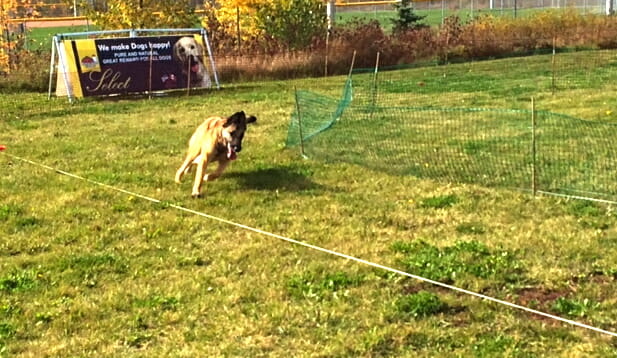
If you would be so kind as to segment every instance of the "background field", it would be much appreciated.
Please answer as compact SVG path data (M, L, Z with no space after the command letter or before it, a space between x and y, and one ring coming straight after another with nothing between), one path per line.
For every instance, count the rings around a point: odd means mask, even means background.
M425 17L422 23L434 27L441 25L447 16L457 16L464 22L480 16L490 16L508 18L523 18L550 9L550 6L525 8L514 9L513 4L506 3L503 8L488 9L486 4L482 4L480 8L474 8L468 3L453 2L442 9L439 2L419 2L414 7L415 13ZM84 20L66 20L66 25L62 25L59 21L30 21L23 24L27 30L26 35L30 49L36 49L40 48L47 49L51 48L51 38L56 34L89 31L98 31L97 26ZM372 6L337 6L335 24L343 26L358 20L364 22L373 20L378 21L383 29L389 33L392 28L392 21L398 17L397 13L392 5L376 5ZM591 3L586 6L579 6L578 11L582 13L602 13L602 3ZM554 11L571 9L567 7L555 8ZM200 24L195 24L195 27L200 27Z
M377 270L235 227L175 210L164 203L171 203L320 246L616 332L617 227L613 207L581 201L531 196L516 192L388 174L357 165L300 159L297 148L285 149L288 121L294 106L294 87L338 97L343 77L230 85L219 91L149 98L82 100L75 105L37 93L0 94L0 144L6 145L8 155L0 155L0 353L1 357L63 357L328 356L389 356L412 357L458 356L497 357L567 356L616 357L616 338L542 318ZM243 152L220 181L206 184L204 199L190 199L190 179L178 186L172 181L193 128L208 114L229 114L241 109L259 118L246 135ZM10 154L164 201L156 204L23 162ZM550 99L566 113L579 112L584 92L566 92ZM448 97L417 96L416 105L450 103L455 97L451 92ZM592 102L615 104L610 92ZM493 73L500 73L506 60L493 62ZM469 87L456 91L464 100ZM490 98L476 97L477 106ZM601 96L591 87L585 93Z

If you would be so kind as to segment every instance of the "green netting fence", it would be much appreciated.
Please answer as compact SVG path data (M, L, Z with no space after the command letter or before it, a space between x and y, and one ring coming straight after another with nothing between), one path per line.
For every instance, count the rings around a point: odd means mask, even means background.
M417 80L403 70L385 73L365 70L359 70L347 79L339 99L304 90L296 92L296 110L292 116L288 131L287 146L299 146L304 155L318 160L354 163L376 170L401 175L410 175L444 181L470 183L493 187L504 187L613 202L617 202L617 147L614 142L617 124L608 122L584 120L568 115L533 108L529 100L519 109L410 106L421 92L432 90L417 86ZM554 79L549 69L544 80L537 78L529 84L526 93L535 94L554 91L554 83L561 83L562 88L598 86L597 78L573 64L573 71L565 71L568 75ZM443 88L455 88L462 83L448 82ZM605 69L614 66L606 61L597 61ZM502 91L497 85L484 91ZM449 91L443 91L440 96L448 95ZM598 72L607 77L605 71ZM434 81L444 81L439 77Z

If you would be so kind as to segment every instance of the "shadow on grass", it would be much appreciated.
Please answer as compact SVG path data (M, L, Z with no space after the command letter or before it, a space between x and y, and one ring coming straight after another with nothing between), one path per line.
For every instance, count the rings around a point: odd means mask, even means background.
M298 168L290 167L275 167L271 168L263 168L245 172L229 173L229 177L238 180L241 187L251 190L257 190L272 191L276 190L283 191L295 191L320 190L324 188L323 186L315 183L309 179Z

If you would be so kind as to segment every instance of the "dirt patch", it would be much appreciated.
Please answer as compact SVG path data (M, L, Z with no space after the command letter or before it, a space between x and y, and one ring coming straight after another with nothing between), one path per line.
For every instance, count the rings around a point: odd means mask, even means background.
M549 290L542 288L531 287L523 289L518 292L518 296L516 300L519 305L528 306L531 304L535 306L544 307L558 299L558 298L567 296L571 292L568 290Z

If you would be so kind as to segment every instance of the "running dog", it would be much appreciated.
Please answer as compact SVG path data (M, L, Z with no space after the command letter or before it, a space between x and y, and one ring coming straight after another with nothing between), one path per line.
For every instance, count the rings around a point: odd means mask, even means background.
M204 61L204 56L203 47L191 36L186 36L178 39L173 48L173 58L179 68L180 73L178 87L180 88L195 87L210 88L212 84Z
M227 167L229 163L237 158L237 154L242 150L241 144L248 124L254 122L258 119L254 116L247 117L244 111L240 111L227 118L215 116L207 118L201 125L199 125L189 140L188 150L184 161L180 168L176 171L175 180L179 184L183 175L187 173L193 164L197 165L194 183L192 191L192 197L201 197L201 186L203 181L211 181L219 177ZM219 163L216 170L209 174L205 174L205 170L207 165L215 161Z

